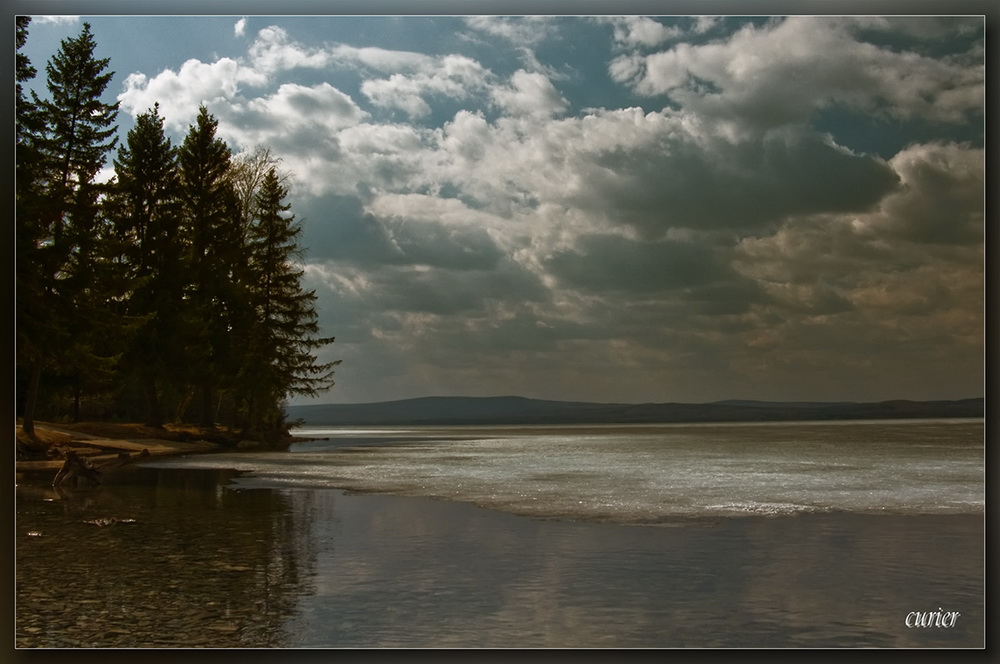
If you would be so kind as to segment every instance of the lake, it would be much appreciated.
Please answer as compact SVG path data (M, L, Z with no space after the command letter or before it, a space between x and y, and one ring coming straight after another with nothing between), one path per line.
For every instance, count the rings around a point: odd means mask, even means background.
M97 491L61 494L41 484L17 486L16 556L16 642L19 647L251 647L290 648L485 647L982 647L984 642L984 424L982 420L608 426L306 428L289 451L225 453L155 459L131 469ZM956 614L950 626L909 627L925 613Z

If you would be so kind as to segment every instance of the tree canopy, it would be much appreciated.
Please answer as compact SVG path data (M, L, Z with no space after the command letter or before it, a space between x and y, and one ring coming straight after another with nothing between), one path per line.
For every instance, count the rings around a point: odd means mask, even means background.
M291 174L279 171L277 160L264 145L237 155L217 136L218 120L203 106L178 147L167 137L158 104L138 115L123 144L117 145L117 105L101 101L111 76L108 59L98 58L89 24L74 38L66 39L46 67L48 97L25 93L22 85L38 73L21 51L27 40L30 17L18 17L16 72L16 297L18 410L25 433L32 435L35 418L140 420L153 427L170 421L229 426L261 440L274 441L287 432L283 404L292 395L314 395L332 387L334 362L320 363L314 352L334 339L320 336L315 293L302 289L300 230L287 199ZM99 181L98 176L116 146L111 180Z

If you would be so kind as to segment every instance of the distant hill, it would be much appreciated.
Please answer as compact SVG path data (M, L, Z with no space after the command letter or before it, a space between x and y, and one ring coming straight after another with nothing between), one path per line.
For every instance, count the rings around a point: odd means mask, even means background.
M514 396L496 397L428 397L375 403L287 406L286 411L290 421L300 420L307 425L470 425L642 423L746 422L874 419L961 418L984 416L984 398L978 398L953 401L914 401L900 400L871 403L837 402L777 402L732 400L701 404L671 403L628 404L538 400Z

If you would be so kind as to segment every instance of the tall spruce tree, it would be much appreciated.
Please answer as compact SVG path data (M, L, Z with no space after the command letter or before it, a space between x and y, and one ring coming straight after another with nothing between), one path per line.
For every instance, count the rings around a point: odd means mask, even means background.
M24 431L33 436L34 414L42 371L50 368L75 377L78 405L80 381L88 374L108 370L108 359L94 346L101 318L96 309L101 303L101 294L95 292L95 255L98 233L98 200L103 188L94 179L104 164L107 152L114 147L118 104L105 104L101 99L113 73L105 71L110 60L95 58L96 43L87 22L79 36L64 40L46 68L49 99L42 100L33 91L31 104L22 99L19 107L18 144L17 228L19 233L18 280L18 338L25 352L18 355L31 363L24 408ZM28 69L19 66L18 75L27 75Z
M31 20L30 16L17 16L16 21L16 57L15 61L16 85L16 144L21 145L22 137L26 135L25 122L30 123L30 117L34 108L28 101L24 94L24 89L22 84L34 78L38 71L32 66L29 58L24 53L20 52L27 42L28 30Z
M24 93L23 84L33 79L37 72L26 55L20 52L27 42L30 17L18 16L16 22L16 108L15 159L15 295L16 353L18 396L17 412L24 416L23 429L29 436L34 437L34 414L41 375L44 364L46 343L44 332L48 323L44 297L46 293L43 263L44 231L40 206L44 199L41 194L42 173L37 145L44 128L38 109Z
M136 321L136 328L130 337L120 367L126 385L137 384L146 398L145 424L155 427L163 427L164 418L160 395L161 383L176 376L176 368L184 363L177 340L181 338L181 318L184 278L183 241L179 231L181 217L180 198L180 176L176 160L176 150L164 133L162 119L157 103L151 110L138 116L114 162L117 180L105 207L111 222L108 230L116 244L116 274L121 295L121 315Z
M76 38L63 40L61 47L46 67L49 99L43 101L34 96L47 128L38 145L45 158L49 179L47 193L51 207L51 233L55 247L70 248L71 259L68 264L76 263L73 274L86 282L94 243L97 201L102 188L94 179L105 163L107 154L117 143L115 122L119 103L107 104L100 100L114 72L105 72L110 59L98 59L93 55L96 45L88 23L84 23L82 32Z
M226 379L235 375L241 341L237 338L245 318L246 299L241 292L241 282L237 273L245 264L237 202L229 177L232 155L225 142L215 136L218 122L202 105L195 125L191 126L178 153L183 211L182 229L186 237L187 255L186 260L190 276L186 297L187 311L186 329L188 361L193 371L192 379L199 397L199 424L209 428L215 425L215 398L217 389L226 387Z
M255 320L240 381L246 400L248 425L264 435L280 432L284 429L283 412L284 399L293 395L315 395L333 386L333 367L341 362L320 363L312 351L335 341L333 337L318 337L318 319L315 307L315 292L302 290L303 270L294 263L301 253L298 240L302 228L288 212L291 206L284 202L288 192L273 166L267 172L256 196L256 218L248 232L248 282L255 315Z

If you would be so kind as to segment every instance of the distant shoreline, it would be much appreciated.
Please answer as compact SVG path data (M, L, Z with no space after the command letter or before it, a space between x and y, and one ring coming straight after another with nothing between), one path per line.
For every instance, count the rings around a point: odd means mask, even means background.
M286 406L287 420L308 425L440 425L637 424L763 422L893 419L979 418L985 416L984 398L977 398L949 401L921 401L899 400L876 402L774 402L733 400L701 404L670 403L624 404L537 400L513 396L497 397L428 397L375 403Z

